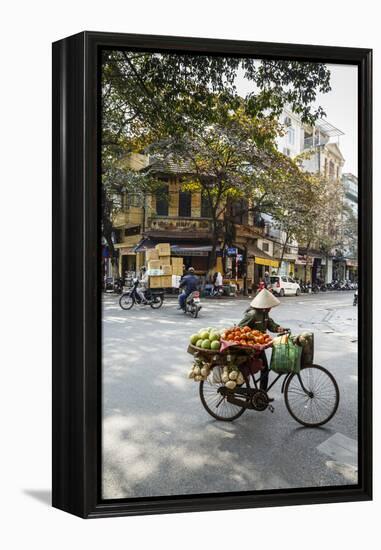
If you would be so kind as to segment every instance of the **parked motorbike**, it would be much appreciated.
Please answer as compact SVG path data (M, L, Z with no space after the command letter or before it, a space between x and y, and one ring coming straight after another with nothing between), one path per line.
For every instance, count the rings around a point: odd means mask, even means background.
M106 277L104 281L104 291L107 293L113 293L120 294L123 292L124 282L123 278L119 277Z
M214 286L213 287L210 292L210 296L213 297L219 297L223 296L224 292L223 287L221 286L218 287Z
M154 309L159 309L162 305L164 301L164 290L157 290L147 289L144 291L145 303L141 298L137 291L137 288L139 284L139 281L136 277L133 281L133 285L131 289L130 289L120 297L119 302L120 307L124 310L130 310L135 304L142 305L148 305Z
M198 314L202 307L200 303L200 292L198 291L193 291L186 299L184 313L189 314L194 318L197 318Z

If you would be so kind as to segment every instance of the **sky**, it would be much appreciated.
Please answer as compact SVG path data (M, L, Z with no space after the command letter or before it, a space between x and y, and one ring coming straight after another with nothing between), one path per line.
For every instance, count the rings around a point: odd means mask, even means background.
M339 138L339 145L345 160L343 168L343 173L349 172L357 176L358 172L358 123L357 119L358 109L358 99L357 66L347 65L333 65L327 64L328 67L331 72L331 83L332 91L326 94L319 94L316 102L323 107L327 115L326 119L345 134Z
M340 149L345 159L343 169L343 173L351 173L358 176L357 156L358 152L357 113L357 66L350 65L326 64L331 73L330 81L332 90L326 94L317 94L317 98L316 105L321 105L326 113L325 119L337 128L341 130L345 134L337 138L331 138L331 141L339 141ZM252 83L243 79L243 75L239 75L236 80L237 90L240 95L246 95L252 88Z

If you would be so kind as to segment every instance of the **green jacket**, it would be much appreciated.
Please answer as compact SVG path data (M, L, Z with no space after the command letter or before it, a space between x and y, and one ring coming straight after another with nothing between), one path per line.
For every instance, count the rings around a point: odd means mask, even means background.
M247 310L243 319L239 322L238 326L242 327L244 326L248 326L252 329L258 330L264 333L268 330L272 332L276 332L280 325L274 322L272 318L269 317L268 313L261 309L252 309Z

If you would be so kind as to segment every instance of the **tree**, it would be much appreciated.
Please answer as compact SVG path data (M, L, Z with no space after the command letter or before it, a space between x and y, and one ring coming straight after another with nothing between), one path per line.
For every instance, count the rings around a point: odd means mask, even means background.
M275 139L281 130L279 124L269 117L256 118L246 112L246 103L242 100L240 106L234 111L225 112L221 109L219 122L212 125L202 125L185 133L180 137L163 140L152 145L148 150L166 161L174 161L181 167L186 166L189 176L183 178L182 189L193 192L201 192L208 203L212 226L212 249L209 259L209 270L215 267L217 245L221 237L222 219L228 220L227 209L230 202L244 199L251 205L249 209L265 212L271 212L275 216L284 211L284 197L290 194L295 197L307 194L304 190L307 176L295 162L278 151L275 145ZM218 99L216 105L218 111Z
M330 90L330 72L324 64L287 61L260 61L247 58L241 58L180 54L163 54L143 52L112 51L103 51L102 66L102 183L104 187L102 191L102 225L105 239L111 249L112 216L121 199L116 198L125 187L121 180L125 176L114 167L128 152L143 152L148 144L160 142L164 139L183 139L184 134L193 130L197 133L202 126L219 124L222 115L226 117L231 110L237 110L242 101L237 92L237 74L253 84L251 92L246 96L245 111L257 121L262 120L264 132L270 122L277 118L286 104L301 116L302 120L311 123L324 114L321 107L313 107L317 92L325 93Z

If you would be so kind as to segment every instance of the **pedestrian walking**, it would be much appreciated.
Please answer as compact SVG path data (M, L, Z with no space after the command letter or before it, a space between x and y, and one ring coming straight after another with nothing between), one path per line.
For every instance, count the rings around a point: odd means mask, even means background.
M264 278L265 289L266 288L267 288L271 285L271 281L270 276L268 271L265 271Z

